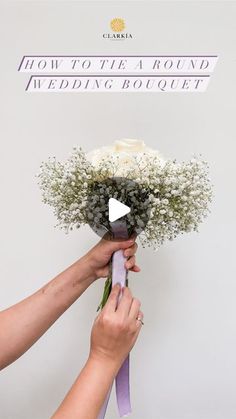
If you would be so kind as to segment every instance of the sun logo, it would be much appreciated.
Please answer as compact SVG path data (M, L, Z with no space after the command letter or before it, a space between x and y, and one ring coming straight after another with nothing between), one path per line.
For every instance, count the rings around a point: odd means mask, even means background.
M111 29L115 32L120 32L124 30L125 28L125 23L123 19L121 18L115 18L111 20L110 25Z

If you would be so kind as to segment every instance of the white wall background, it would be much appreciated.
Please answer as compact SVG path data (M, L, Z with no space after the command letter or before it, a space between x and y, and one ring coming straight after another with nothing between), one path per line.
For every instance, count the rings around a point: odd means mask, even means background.
M235 82L236 2L101 2L18 2L1 3L0 27L1 57L0 99L1 109L0 165L1 223L0 308L8 307L33 292L87 251L98 239L88 227L67 236L53 228L55 222L50 209L42 204L35 177L41 161L52 155L64 160L74 144L80 144L86 151L124 137L143 139L150 146L160 149L165 156L187 159L194 153L201 152L210 164L215 196L211 215L197 234L185 235L155 252L139 249L138 258L143 272L131 276L130 284L134 294L142 300L145 322L140 338L132 353L132 402L134 419L234 419L236 415L236 345L235 216ZM118 94L27 94L24 90L28 75L16 71L23 54L219 54L220 58L207 92L200 94ZM0 374L0 419L48 419L62 399L83 365L88 353L90 330L103 286L102 279L88 290L24 356ZM125 42L110 42L102 39L101 34L107 29L110 19L117 16L123 17L134 36L133 40ZM107 419L114 419L118 416L113 393L107 415Z

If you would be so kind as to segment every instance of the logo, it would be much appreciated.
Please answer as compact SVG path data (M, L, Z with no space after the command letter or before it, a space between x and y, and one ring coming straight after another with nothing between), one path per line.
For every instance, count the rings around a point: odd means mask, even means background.
M111 26L112 31L117 32L122 32L125 28L125 23L123 19L119 18L116 18L112 19L110 23L110 28Z
M103 37L104 39L115 40L121 40L133 38L132 34L124 31L126 27L126 25L124 19L119 17L114 17L110 22L110 27L112 31L113 32L103 33Z

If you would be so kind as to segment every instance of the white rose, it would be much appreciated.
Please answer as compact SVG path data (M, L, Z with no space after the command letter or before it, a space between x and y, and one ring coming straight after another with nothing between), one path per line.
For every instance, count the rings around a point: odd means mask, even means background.
M137 166L136 158L138 158L140 168L147 166L149 157L157 157L160 165L164 163L164 159L160 156L159 152L148 147L145 144L142 140L134 139L122 139L120 140L116 140L113 145L100 148L87 153L87 157L90 162L96 167L100 166L101 161L105 159L113 161L114 165L118 165L118 171L116 172L116 176L124 176L131 171L133 171L132 178L135 178L138 174L139 170Z
M116 140L114 143L114 148L116 152L142 152L144 151L146 147L144 141L136 139L123 139L119 140Z

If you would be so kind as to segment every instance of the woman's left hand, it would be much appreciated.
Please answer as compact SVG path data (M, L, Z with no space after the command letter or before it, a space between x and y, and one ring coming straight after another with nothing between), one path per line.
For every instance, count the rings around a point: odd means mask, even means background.
M128 258L125 264L126 269L135 272L139 272L140 270L139 266L136 264L136 260L135 256L138 246L135 241L136 237L123 241L114 241L105 239L101 239L85 256L88 260L89 265L93 272L96 279L103 277L107 277L109 274L109 262L111 258L113 253L118 250L123 250L124 256Z

